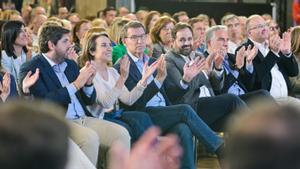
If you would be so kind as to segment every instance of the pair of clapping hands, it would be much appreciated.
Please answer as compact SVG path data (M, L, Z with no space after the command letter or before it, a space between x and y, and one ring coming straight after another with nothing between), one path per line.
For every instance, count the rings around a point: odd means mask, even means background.
M155 71L157 71L157 73L155 77L156 79L157 80L162 84L165 79L167 75L166 66L165 56L163 55L161 55L158 60L157 60L150 65L148 65L148 62L145 62L143 66L142 78L140 81L140 82L143 86L147 86L147 82L150 76L152 76ZM128 77L129 73L130 63L129 59L127 55L124 55L121 59L119 63L120 63L120 77L124 79L125 81Z

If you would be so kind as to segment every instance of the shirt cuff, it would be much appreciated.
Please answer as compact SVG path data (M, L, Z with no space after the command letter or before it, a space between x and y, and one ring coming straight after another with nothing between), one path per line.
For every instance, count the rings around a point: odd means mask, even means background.
M225 69L223 69L219 71L215 69L213 70L215 71L217 76L220 77L222 77L224 70Z
M158 80L154 78L154 81L158 88L160 89L162 85Z
M91 97L93 92L94 88L93 86L88 86L90 87L85 86L84 88L83 86L83 90L85 94L89 97Z
M188 85L182 82L184 81L180 80L180 84L183 89L187 89L188 87Z
M253 64L249 65L250 64L246 63L246 68L249 73L252 74L254 70Z
M290 54L286 55L284 55L288 58L290 58L292 55L292 51Z

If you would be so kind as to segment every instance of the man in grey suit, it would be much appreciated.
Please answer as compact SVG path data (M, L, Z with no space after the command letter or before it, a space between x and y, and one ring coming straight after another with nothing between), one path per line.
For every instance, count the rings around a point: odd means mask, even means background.
M246 104L237 96L230 94L226 94L215 96L214 90L219 91L223 86L224 76L224 72L222 64L224 59L222 54L217 53L213 53L206 58L194 52L192 48L193 40L193 33L192 28L187 24L177 23L172 31L172 35L175 41L174 42L173 50L169 51L166 55L167 69L168 75L165 82L167 86L167 94L173 104L184 103L191 105L196 110L198 114L209 126L218 131L223 131L223 127L224 123L235 110L246 106Z

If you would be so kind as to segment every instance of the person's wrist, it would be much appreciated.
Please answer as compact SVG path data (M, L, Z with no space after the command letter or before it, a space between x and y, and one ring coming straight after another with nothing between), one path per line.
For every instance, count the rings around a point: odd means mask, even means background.
M93 85L92 81L91 83L87 83L83 86L88 87L94 86Z
M76 82L75 80L73 83L73 84L77 91L78 89L79 91L80 87Z
M220 71L222 71L222 65L219 69L219 67L215 67L215 70Z
M181 80L184 81L182 82L187 84L190 83L191 80L192 79L184 75Z

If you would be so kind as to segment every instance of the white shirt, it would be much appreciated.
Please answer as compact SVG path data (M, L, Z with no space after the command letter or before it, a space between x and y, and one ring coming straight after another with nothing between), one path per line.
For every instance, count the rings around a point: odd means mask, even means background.
M234 42L229 40L228 43L228 53L233 54L235 54L236 49L240 46L239 45L235 43Z
M274 98L281 98L288 97L288 90L286 82L282 74L279 69L278 65L276 63L271 70L271 74L272 80L271 84L270 93ZM265 58L270 51L268 44L266 43L268 42L263 43L259 43L254 41L250 39L258 49L263 55ZM279 55L275 53L278 57L279 57Z
M204 85L200 87L200 91L199 98L204 97L210 97L211 95L208 89L205 85ZM187 56L181 55L180 55L185 61L186 63L190 61L190 60ZM188 87L188 85L183 83L181 79L180 83L182 87L182 88L187 89ZM205 76L208 80L208 77L206 73L204 72L206 71L202 71L202 72Z

